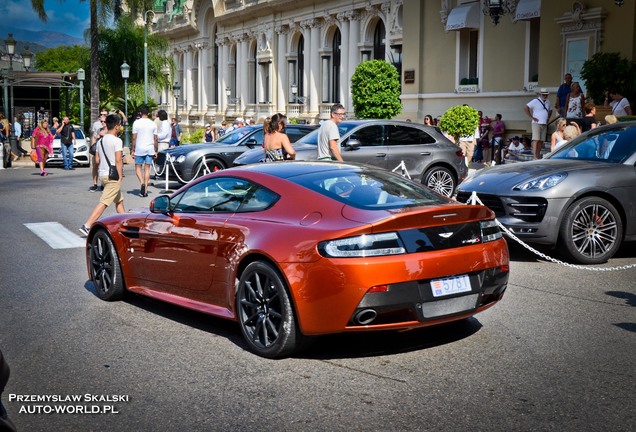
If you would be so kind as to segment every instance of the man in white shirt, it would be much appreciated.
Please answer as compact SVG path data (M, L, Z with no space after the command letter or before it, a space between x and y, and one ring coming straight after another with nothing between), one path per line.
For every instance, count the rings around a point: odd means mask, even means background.
M140 196L144 197L148 196L147 190L150 177L151 168L158 151L158 142L156 125L148 116L148 107L144 105L140 109L141 118L137 119L133 124L132 131L132 140L131 155L135 160L135 171L140 184Z
M546 137L547 129L547 125L552 113L552 107L550 102L548 99L549 91L545 88L541 88L538 97L530 101L524 108L525 112L532 120L532 147L534 159L541 159L541 150Z
M104 187L100 201L95 207L87 220L79 230L83 235L88 235L90 228L99 218L110 204L115 203L117 212L121 214L125 212L121 187L123 176L123 147L122 140L117 136L120 129L121 118L115 114L109 114L105 120L107 131L103 138L98 145L96 149L96 159L98 166L98 176ZM109 179L110 164L116 166L119 177L118 181Z
M337 125L343 121L346 112L344 106L340 104L334 104L330 110L330 119L323 121L320 127L318 135L318 143L317 147L318 155L318 160L332 160L343 161L339 147L340 133Z

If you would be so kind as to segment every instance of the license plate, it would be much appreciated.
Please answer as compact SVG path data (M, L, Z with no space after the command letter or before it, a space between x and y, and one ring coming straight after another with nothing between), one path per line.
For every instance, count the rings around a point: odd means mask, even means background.
M433 280L431 282L432 293L434 297L438 297L450 295L464 292L468 292L472 290L469 277L466 275L456 277Z

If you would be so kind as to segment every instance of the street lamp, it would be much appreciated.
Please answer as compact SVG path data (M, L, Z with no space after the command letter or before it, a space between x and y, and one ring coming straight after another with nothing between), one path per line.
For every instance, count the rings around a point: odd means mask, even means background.
M296 83L293 83L291 86L291 91L293 98L292 103L297 103L297 97L298 87Z
M28 72L29 68L30 68L33 55L34 54L29 51L29 46L25 44L25 50L22 54L23 64L26 71Z
M179 121L178 115L179 111L179 103L180 93L181 87L178 82L175 82L173 88L174 96L175 98L176 110L175 117L178 124Z
M501 16L502 16L509 12L509 8L508 7L503 0L484 0L484 4L483 11L484 15L489 16L495 26L498 25Z
M148 102L148 46L147 42L148 24L148 13L152 14L152 24L156 24L157 20L154 11L150 10L146 10L144 14L144 103L147 104Z
M129 148L130 144L128 133L128 111L127 107L128 103L127 98L128 100L127 87L127 81L129 77L130 70L130 66L129 66L124 59L124 63L120 66L122 78L124 79L124 84L125 95L124 99L125 105L125 118L126 116L125 122L126 122L124 131L124 145Z
M9 67L9 71L12 71L12 63L13 57L15 53L16 44L17 44L15 39L13 38L12 33L8 33L8 38L4 40L9 58L10 63Z
M83 134L84 132L84 109L83 92L83 88L85 77L85 73L84 69L80 68L77 72L77 78L79 81L79 90L80 112L80 127Z

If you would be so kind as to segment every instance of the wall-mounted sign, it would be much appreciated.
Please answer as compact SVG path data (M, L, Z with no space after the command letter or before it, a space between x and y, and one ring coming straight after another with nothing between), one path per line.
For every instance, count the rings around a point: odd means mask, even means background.
M405 70L404 73L404 83L407 84L413 84L415 81L415 70Z

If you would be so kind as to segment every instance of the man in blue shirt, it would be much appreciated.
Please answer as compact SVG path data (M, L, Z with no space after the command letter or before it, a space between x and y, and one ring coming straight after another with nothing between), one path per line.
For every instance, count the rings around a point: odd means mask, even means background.
M565 112L567 110L566 103L567 96L571 90L571 86L573 78L570 73L566 73L564 77L564 81L559 87L557 91L556 108L561 117L566 117Z

